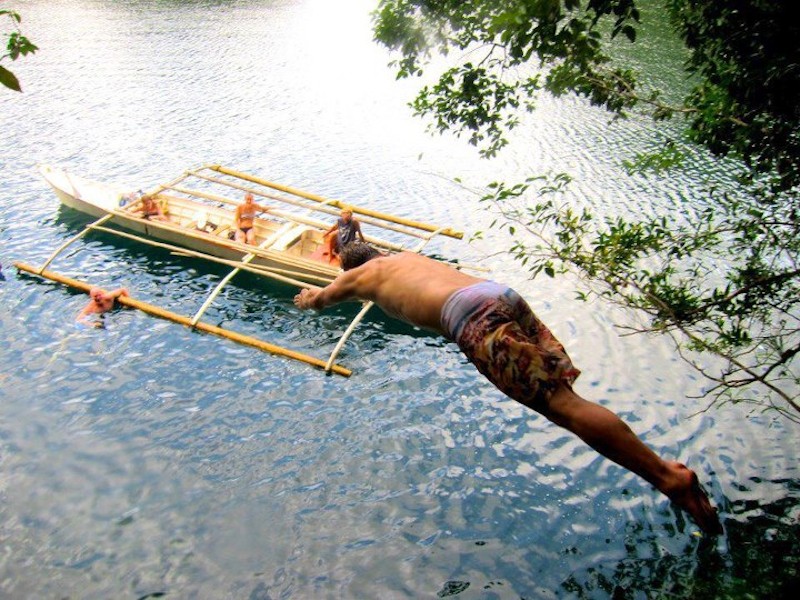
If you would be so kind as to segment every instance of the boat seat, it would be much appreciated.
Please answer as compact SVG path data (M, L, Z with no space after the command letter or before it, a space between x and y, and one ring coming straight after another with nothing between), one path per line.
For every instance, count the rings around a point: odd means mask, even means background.
M285 224L274 234L275 236L273 243L268 246L271 250L284 251L296 243L301 237L304 232L311 229L311 227L290 222Z

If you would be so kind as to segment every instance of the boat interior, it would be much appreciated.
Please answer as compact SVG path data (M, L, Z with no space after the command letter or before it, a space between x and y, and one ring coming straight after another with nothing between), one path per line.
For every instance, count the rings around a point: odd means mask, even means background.
M319 228L265 215L256 218L254 222L255 238L255 245L259 247L283 252L292 256L328 263L323 231ZM234 210L206 204L162 192L155 197L168 224L199 234L221 238L228 242L233 241L235 230ZM128 204L124 210L135 215L140 211L140 203L135 201Z

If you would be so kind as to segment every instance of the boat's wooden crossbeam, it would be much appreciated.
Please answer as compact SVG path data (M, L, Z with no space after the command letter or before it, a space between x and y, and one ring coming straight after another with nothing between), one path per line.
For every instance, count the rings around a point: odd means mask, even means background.
M329 366L325 361L309 355L266 342L257 338L202 322L193 323L190 318L128 296L121 296L116 299L122 305L132 307L149 314L181 324L185 326L229 339L238 343L250 346L276 355L294 359L343 376L350 376L352 371L340 365ZM85 282L73 279L51 271L43 270L21 262L15 262L14 266L19 270L48 279L88 292L92 286Z

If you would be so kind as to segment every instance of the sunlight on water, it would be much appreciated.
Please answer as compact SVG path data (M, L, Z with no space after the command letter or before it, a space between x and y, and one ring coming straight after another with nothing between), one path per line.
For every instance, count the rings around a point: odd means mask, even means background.
M728 552L754 539L769 554L774 539L788 544L798 519L796 436L781 424L736 408L693 415L705 405L689 399L705 385L662 338L620 337L613 324L628 318L605 305L575 302L573 280L531 281L502 250L510 240L494 230L481 242L435 241L430 252L490 267L492 277L516 287L555 332L583 371L576 390L616 411L661 454L689 462L725 513L730 536L717 542L691 535L696 528L647 485L500 393L475 373L453 345L385 318L377 309L362 323L339 358L355 375L344 379L125 309L104 316L104 329L77 328L73 323L87 296L15 271L12 260L38 264L89 221L62 207L35 171L38 163L54 163L86 176L145 189L203 163L220 163L316 193L467 231L486 230L490 218L475 192L492 179L521 180L532 172L569 171L575 178L568 200L611 214L669 210L690 215L708 177L720 177L700 155L684 177L628 178L619 167L622 157L647 145L652 124L634 119L611 126L605 115L573 99L541 100L537 111L514 134L515 145L494 161L480 161L463 140L428 136L406 106L419 82L395 81L385 52L371 41L369 1L284 0L275 2L32 2L22 4L24 31L41 49L15 66L26 93L0 93L0 158L5 178L0 193L0 328L3 337L0 388L0 597L421 598L612 597L617 586L633 590L668 589L686 599L711 588L720 563L739 564ZM57 258L53 270L104 286L128 285L135 297L192 315L226 270L104 235L88 235ZM210 322L326 358L357 310L355 304L313 315L292 306L293 289L239 275L207 314Z

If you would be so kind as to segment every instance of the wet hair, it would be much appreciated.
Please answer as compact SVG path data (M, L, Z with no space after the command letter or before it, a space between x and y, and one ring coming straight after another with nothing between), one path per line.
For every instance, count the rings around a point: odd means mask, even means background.
M381 253L371 246L362 242L355 241L346 245L340 252L340 261L342 268L346 271L362 265L372 259L381 256Z

